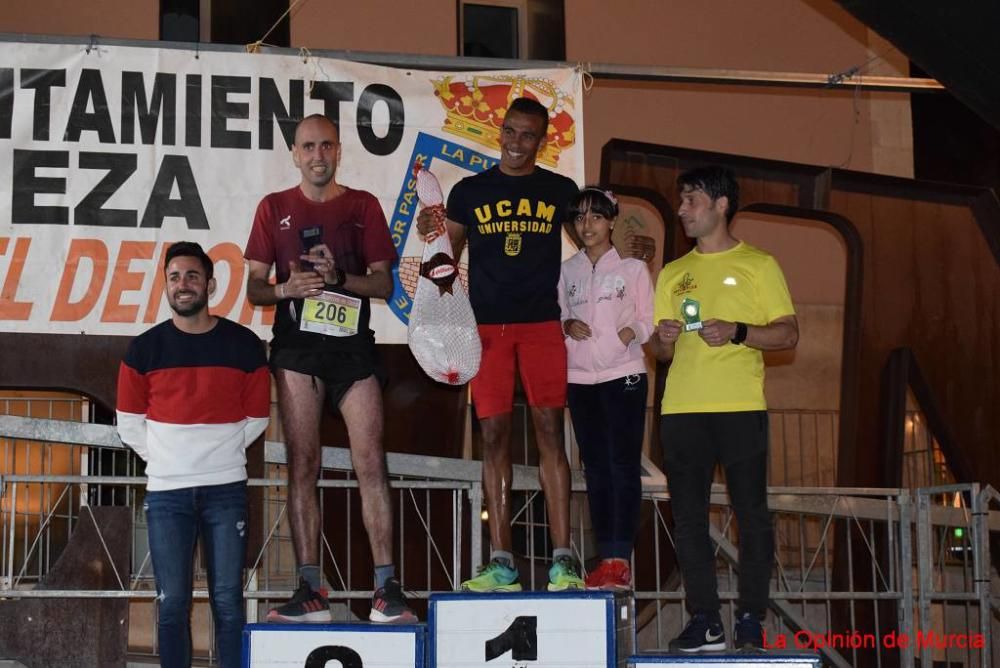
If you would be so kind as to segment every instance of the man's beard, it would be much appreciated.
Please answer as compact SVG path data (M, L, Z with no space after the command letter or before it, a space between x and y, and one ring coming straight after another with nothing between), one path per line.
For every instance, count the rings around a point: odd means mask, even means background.
M195 315L207 306L207 295L202 295L202 297L189 302L185 305L179 305L176 301L176 296L172 298L168 299L168 303L175 313L183 317Z

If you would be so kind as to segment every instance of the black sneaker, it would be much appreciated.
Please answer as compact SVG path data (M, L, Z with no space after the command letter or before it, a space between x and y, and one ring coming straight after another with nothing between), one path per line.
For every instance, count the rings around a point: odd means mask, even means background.
M299 587L288 602L269 611L266 618L267 622L316 623L332 622L332 618L327 597L327 592L324 588L317 592L313 590L305 579L300 578Z
M691 618L679 636L670 641L668 647L671 652L678 652L693 653L705 651L721 651L725 649L725 632L718 614L712 615L705 613L695 613Z
M744 612L738 616L734 626L734 646L737 651L756 653L764 651L764 642L762 625L758 616L750 612Z
M408 605L400 583L397 578L389 578L384 586L375 591L372 602L369 620L373 622L384 623L414 623L418 621L416 616L410 609Z

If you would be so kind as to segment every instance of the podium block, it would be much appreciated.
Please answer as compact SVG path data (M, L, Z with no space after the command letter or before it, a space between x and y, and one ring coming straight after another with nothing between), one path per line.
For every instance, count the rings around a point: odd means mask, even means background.
M482 594L464 593L432 594L429 609L429 668L519 668L523 666L534 668L626 668L628 656L634 651L634 602L631 595L606 592L530 592Z
M822 664L819 655L811 652L770 652L758 654L717 652L719 653L689 654L644 654L631 656L628 660L628 668L660 668L671 665L680 666L696 666L700 668L765 668L772 666L783 668L821 668Z
M425 652L425 628L424 624L399 625L360 623L321 624L247 624L243 632L243 668L252 668L294 666L298 668L367 668L374 666L381 668L423 668Z

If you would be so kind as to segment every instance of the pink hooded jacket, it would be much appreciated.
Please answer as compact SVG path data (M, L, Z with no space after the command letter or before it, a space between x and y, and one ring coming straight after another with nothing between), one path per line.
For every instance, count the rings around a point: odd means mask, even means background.
M642 346L653 333L653 287L646 264L636 259L622 259L613 246L593 265L583 249L562 264L558 294L561 311L561 320L578 319L589 325L593 334L587 340L577 341L566 335L568 362L568 382L579 384L595 384L646 371ZM636 336L628 346L623 346L617 332L626 327L632 328Z

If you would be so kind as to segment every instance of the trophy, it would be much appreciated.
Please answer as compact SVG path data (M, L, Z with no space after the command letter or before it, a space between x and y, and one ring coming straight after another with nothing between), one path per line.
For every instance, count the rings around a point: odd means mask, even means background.
M697 299L690 298L684 298L681 304L681 312L684 322L684 332L700 330L703 326L700 316L700 305Z

